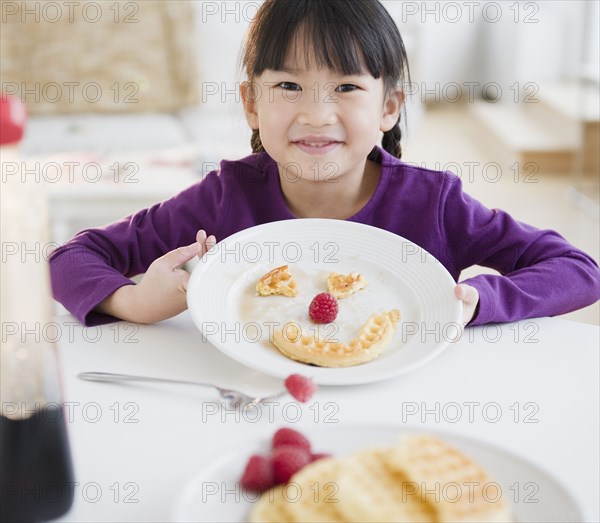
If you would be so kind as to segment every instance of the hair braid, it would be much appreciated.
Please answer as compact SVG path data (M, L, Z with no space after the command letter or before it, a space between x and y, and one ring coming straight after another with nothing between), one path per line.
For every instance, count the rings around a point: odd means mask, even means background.
M401 143L401 136L402 134L400 126L400 117L395 126L391 130L384 132L382 140L382 146L387 152L396 157L400 159L402 154Z
M265 150L261 141L259 131L258 129L254 129L252 133L251 142L252 152L255 153L264 152Z

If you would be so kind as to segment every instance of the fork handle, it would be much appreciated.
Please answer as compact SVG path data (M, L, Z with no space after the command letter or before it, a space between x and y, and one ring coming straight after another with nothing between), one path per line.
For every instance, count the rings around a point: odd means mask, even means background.
M210 387L219 390L219 387L211 384L193 381L179 380L163 378L150 377L122 374L102 372L85 372L77 374L79 378L88 381L111 382L133 381L166 383L173 384L183 384Z

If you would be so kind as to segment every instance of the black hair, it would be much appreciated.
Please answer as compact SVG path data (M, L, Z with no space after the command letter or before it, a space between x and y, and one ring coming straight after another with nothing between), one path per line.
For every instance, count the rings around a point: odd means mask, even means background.
M279 70L283 67L288 50L294 38L301 34L304 38L305 60L308 65L310 51L314 53L318 67L326 67L342 75L352 75L364 73L364 66L375 79L382 78L387 91L410 80L410 73L404 44L396 24L379 0L264 0L248 30L242 55L242 64L250 81L268 69ZM384 133L382 147L397 158L401 157L400 115L393 129ZM258 130L254 130L251 141L253 152L263 151Z

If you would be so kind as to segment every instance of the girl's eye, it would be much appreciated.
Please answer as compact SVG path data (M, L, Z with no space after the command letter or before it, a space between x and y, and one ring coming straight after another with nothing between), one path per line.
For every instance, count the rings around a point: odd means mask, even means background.
M285 90L294 91L300 91L301 87L297 84L292 82L284 82L286 81L278 83L276 87L280 87Z
M342 84L335 89L337 90L335 91L344 93L345 92L350 92L355 90L359 87L353 84Z

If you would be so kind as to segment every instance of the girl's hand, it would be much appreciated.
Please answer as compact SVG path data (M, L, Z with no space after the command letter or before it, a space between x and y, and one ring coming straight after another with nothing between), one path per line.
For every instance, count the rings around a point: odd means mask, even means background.
M455 296L463 302L463 324L465 325L469 323L473 317L476 311L479 300L479 295L476 288L466 284L458 284L454 290Z
M178 314L187 308L186 295L190 274L180 267L196 256L201 257L216 244L216 239L212 235L207 238L205 231L200 229L197 234L195 243L175 249L155 260L150 266L138 284L123 286L110 296L99 306L98 310L128 321L139 323L152 323L169 318Z

